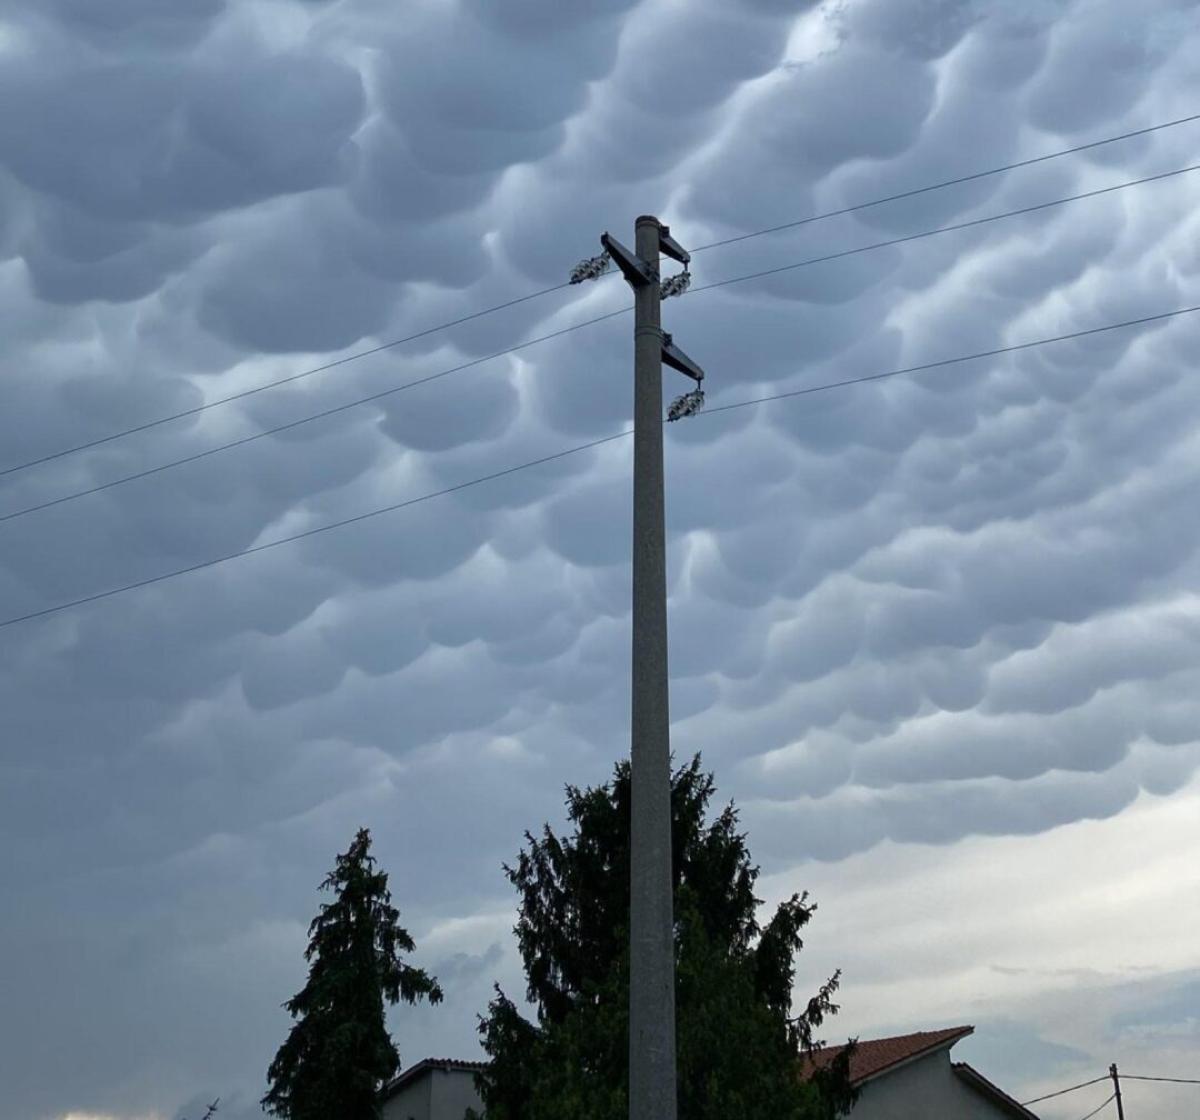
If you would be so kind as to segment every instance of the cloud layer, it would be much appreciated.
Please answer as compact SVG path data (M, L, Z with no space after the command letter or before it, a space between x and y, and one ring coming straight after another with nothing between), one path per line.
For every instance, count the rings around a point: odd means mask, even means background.
M261 385L560 282L605 228L628 241L636 214L654 211L693 247L1190 114L1200 85L1193 4L1151 0L1134 22L1118 0L980 4L967 0L418 2L402 21L379 0L111 0L0 1L0 335L4 340L0 470ZM18 1115L173 1115L218 1092L251 1111L287 1020L277 1007L297 986L314 885L358 824L369 825L421 954L457 986L445 1009L396 1024L405 1059L468 1049L492 979L519 992L501 864L526 828L559 816L562 784L603 781L628 742L630 446L622 440L369 521L0 632L0 709L6 713L0 823L15 916L0 929L7 1005L0 1042L19 1074L5 1095ZM953 851L1124 815L1149 796L1173 805L1200 763L1200 533L1195 516L1200 390L1189 372L1200 323L1184 317L699 419L667 429L673 740L678 757L699 750L743 811L753 850L771 874L800 879L913 844ZM0 617L9 618L435 491L622 430L630 418L628 317L619 316L269 438L0 525ZM1183 175L1059 207L689 295L664 305L667 326L707 370L715 407L1197 304L1195 175ZM626 306L629 294L610 276L0 479L0 514L97 485L451 368ZM695 255L697 286L1191 165L1198 123ZM870 1022L905 1024L885 984Z

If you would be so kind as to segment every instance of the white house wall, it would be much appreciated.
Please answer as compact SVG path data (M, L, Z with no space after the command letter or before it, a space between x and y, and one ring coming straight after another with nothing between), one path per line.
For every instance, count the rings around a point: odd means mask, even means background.
M482 1115L483 1105L474 1085L474 1072L458 1070L433 1070L432 1075L432 1120L462 1120L468 1106Z
M382 1109L382 1120L434 1120L432 1109L432 1079L428 1076L419 1076L404 1086L385 1102Z
M391 1096L383 1105L382 1120L462 1120L469 1106L482 1115L482 1104L474 1086L474 1071L464 1070L431 1068L423 1071Z
M970 1087L953 1072L948 1048L898 1068L866 1083L849 1120L979 1120L1011 1120L1011 1113Z

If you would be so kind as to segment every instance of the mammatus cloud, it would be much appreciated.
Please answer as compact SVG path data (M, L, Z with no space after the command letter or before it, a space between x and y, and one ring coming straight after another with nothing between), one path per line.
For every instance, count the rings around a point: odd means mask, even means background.
M402 24L376 0L150 3L0 2L0 337L4 337L0 469L240 392L565 280L570 265L649 210L694 246L1189 115L1200 87L1192 4L1155 0L1131 23L1123 3L782 2L415 3ZM388 516L0 632L0 708L6 715L0 825L15 897L0 948L14 962L0 1044L22 1074L6 1091L17 1115L190 1116L207 1093L253 1112L268 1058L287 1026L278 1004L299 986L303 932L323 870L356 827L369 824L424 963L439 963L459 988L445 1007L395 1024L405 1056L470 1050L492 977L519 992L501 864L528 828L560 813L562 783L603 781L628 739L629 443L621 440ZM1103 828L1117 836L1146 804L1179 805L1197 768L1197 610L1195 318L1178 319L671 425L667 437L675 753L699 751L744 810L753 850L772 874L822 883L870 860L879 877L861 893L825 885L821 922L874 906L892 868ZM0 617L14 616L463 482L625 428L630 412L628 320L620 316L204 460L0 524ZM1185 176L687 296L665 305L666 325L705 367L713 406L1024 342L1196 304L1194 177ZM626 306L627 290L610 276L0 479L0 513L48 501L409 382ZM1175 170L1194 163L1194 123L695 255L698 285ZM1077 1034L1046 1005L994 996L1007 1017L1089 1056L1132 1035ZM865 979L863 1023L908 1024L903 960L889 976ZM1117 966L1050 935L1071 925L1065 912L1047 917L1048 968ZM1134 988L1095 999L1107 1018L1160 1004ZM947 880L945 905L990 915L989 901ZM927 1013L961 1020L949 981ZM892 932L905 944L928 933L908 914ZM1076 977L1063 1003L1092 999ZM1196 969L1184 948L1169 968ZM1163 930L1178 917L1158 898Z

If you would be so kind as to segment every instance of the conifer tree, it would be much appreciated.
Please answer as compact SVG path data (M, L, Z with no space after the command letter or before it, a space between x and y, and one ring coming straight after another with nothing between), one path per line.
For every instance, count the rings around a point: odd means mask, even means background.
M377 1120L380 1114L379 1089L399 1069L399 1056L385 1025L385 1004L394 1005L401 1000L413 1005L423 997L436 1004L443 996L435 979L404 962L401 953L413 953L415 946L407 931L399 925L399 911L391 905L387 873L376 869L368 830L360 829L348 851L337 857L336 866L319 887L334 894L333 901L323 904L309 927L308 979L303 989L284 1005L296 1021L268 1070L269 1090L261 1102L264 1109L285 1120Z
M754 886L760 870L752 864L732 802L709 824L705 818L715 785L696 757L672 776L672 814L677 980L678 1120L829 1120L845 1113L854 1101L848 1078L848 1051L816 1080L805 1082L800 1075L800 1055L822 1044L814 1033L837 1008L832 1000L840 979L836 973L792 1016L796 956L802 946L801 933L817 908L801 893L782 902L764 926L758 924ZM515 867L504 867L521 900L516 935L537 1022L529 1022L499 987L479 1028L490 1066L476 1079L489 1120L624 1120L627 1116L630 769L623 760L609 785L583 790L567 786L567 808L574 835L562 840L546 825L539 839L528 833Z

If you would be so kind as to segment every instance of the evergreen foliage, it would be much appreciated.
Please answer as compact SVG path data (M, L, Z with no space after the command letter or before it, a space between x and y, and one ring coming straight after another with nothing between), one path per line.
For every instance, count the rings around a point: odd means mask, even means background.
M284 1005L296 1021L268 1070L269 1090L261 1102L264 1109L286 1120L375 1120L380 1116L379 1089L399 1069L399 1056L385 1025L385 1003L393 1005L402 1000L412 1005L424 997L434 1004L443 998L436 980L404 962L401 955L416 949L391 902L387 873L376 869L368 830L360 829L348 851L337 857L336 866L319 887L334 894L333 901L323 904L309 927L309 942L305 955L310 967L306 986Z
M760 869L752 865L732 802L710 824L705 821L715 785L696 757L672 776L672 825L677 977L678 1120L829 1120L846 1112L854 1100L848 1079L848 1050L832 1068L807 1083L800 1076L800 1055L822 1044L813 1034L836 1008L837 973L823 984L798 1017L791 1014L795 959L803 944L800 934L817 908L802 894L782 902L764 927L757 923L754 887ZM529 832L515 867L503 868L521 897L516 933L537 1023L528 1022L499 986L479 1029L490 1067L476 1078L489 1120L624 1120L627 1116L630 767L621 761L610 784L585 790L567 786L568 817L575 833L564 841L547 825L538 839Z

